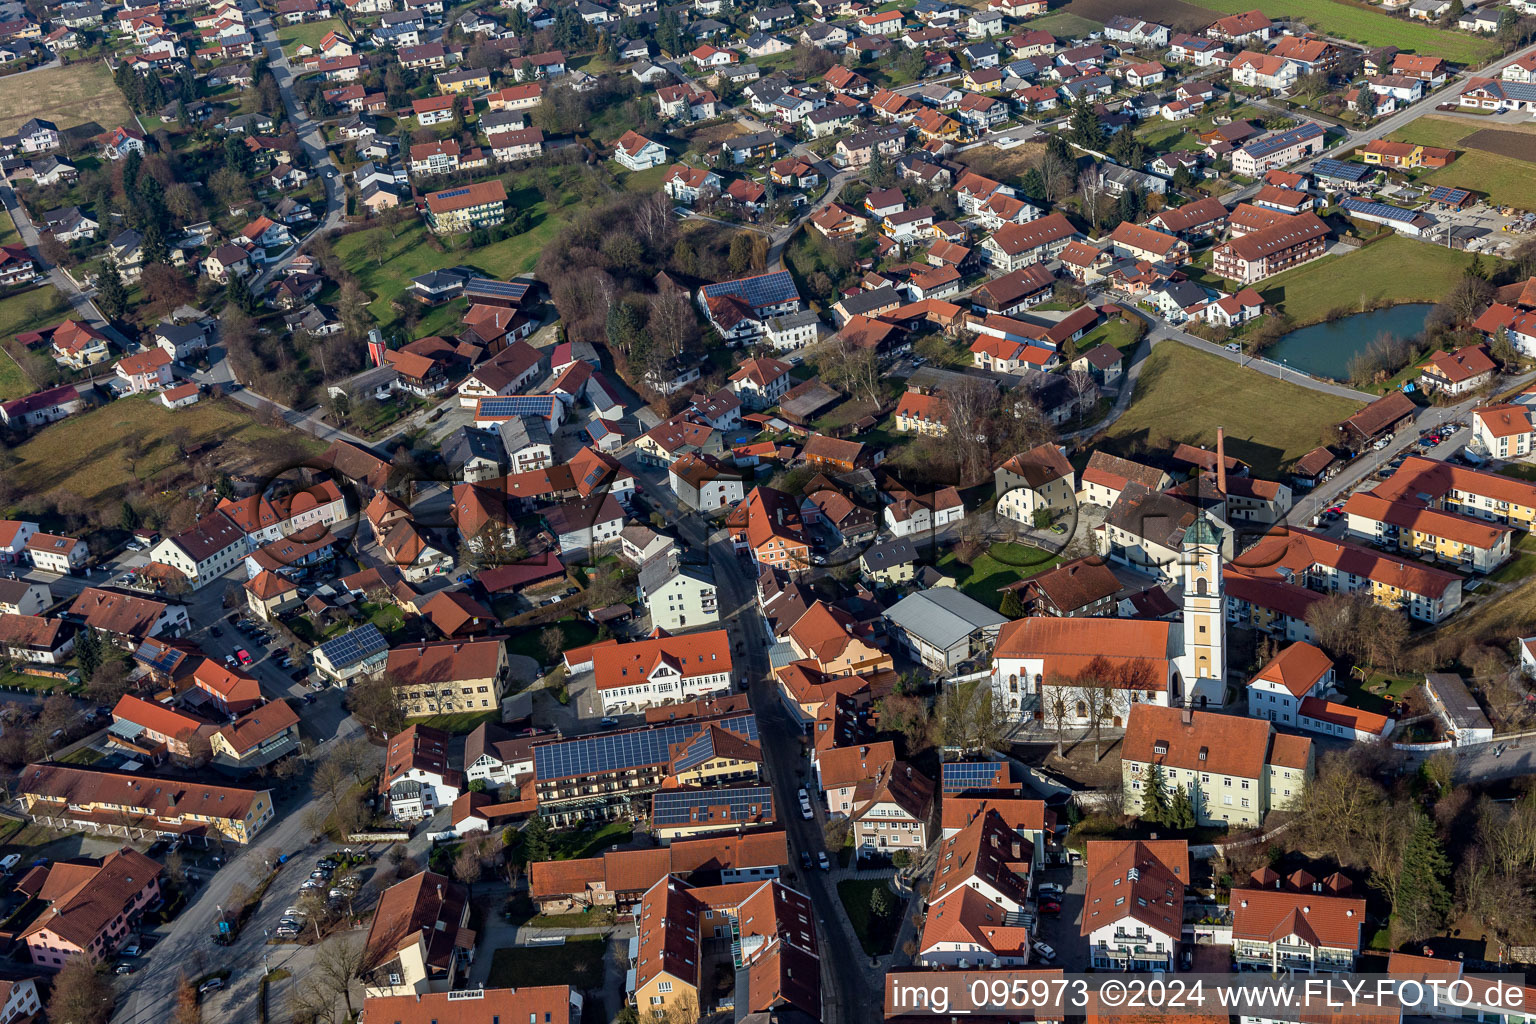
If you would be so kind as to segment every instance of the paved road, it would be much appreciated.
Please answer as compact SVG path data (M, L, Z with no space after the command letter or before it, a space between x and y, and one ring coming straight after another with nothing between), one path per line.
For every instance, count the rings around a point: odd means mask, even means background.
M296 75L277 40L276 30L267 11L253 5L245 5L253 33L267 50L269 67L275 78L291 124L310 161L313 172L323 176L326 199L325 214L311 231L297 242L283 258L268 265L256 279L256 284L263 284L282 272L309 239L341 227L344 214L344 192L341 174L327 149L320 125L311 119L292 91Z

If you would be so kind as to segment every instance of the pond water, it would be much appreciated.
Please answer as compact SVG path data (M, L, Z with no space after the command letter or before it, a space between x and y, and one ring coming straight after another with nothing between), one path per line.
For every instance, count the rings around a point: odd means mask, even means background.
M1375 338L1384 333L1399 337L1411 337L1421 333L1433 304L1410 303L1352 315L1335 321L1316 324L1293 331L1264 351L1264 357L1320 377L1344 381L1351 357L1368 346Z

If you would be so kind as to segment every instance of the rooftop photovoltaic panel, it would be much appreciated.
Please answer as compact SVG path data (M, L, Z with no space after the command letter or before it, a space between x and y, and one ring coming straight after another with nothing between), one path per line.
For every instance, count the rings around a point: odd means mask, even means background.
M370 623L335 638L321 645L319 649L331 666L338 667L351 665L388 649L388 642L378 628Z
M553 404L559 400L552 395L515 395L482 398L477 401L476 412L476 419L507 418L515 416L539 416L547 419L553 416Z
M704 823L721 825L774 819L771 788L766 786L736 788L693 790L663 790L654 794L652 802L652 826L657 827Z
M186 657L186 653L178 649L147 641L139 646L134 653L134 660L144 665L154 672L170 673L178 663Z
M946 795L955 795L971 790L987 790L1013 788L1009 766L1006 762L958 762L941 765L941 792Z
M467 296L479 295L500 297L519 302L528 292L530 286L525 282L507 282L477 277L468 281L465 286L465 292Z
M1346 198L1340 203L1341 207L1350 212L1396 220L1411 220L1416 214L1412 211L1382 203L1368 200L1353 198Z
M1431 189L1427 197L1430 201L1455 205L1459 205L1465 202L1472 195L1468 190L1443 186L1436 186Z
M710 298L734 296L756 309L799 300L799 295L792 276L786 271L776 271L752 277L706 285L703 290L705 295Z
M1354 163L1329 158L1319 160L1314 167L1314 171L1317 175L1338 180L1351 181L1360 181L1375 173L1377 169L1366 165Z
M754 742L759 740L755 715L748 712L719 719L704 721L694 720L625 732L592 735L544 745L534 748L535 780L559 779L666 763L672 745L693 739L711 723Z
M1261 140L1248 146L1243 147L1246 152L1253 156L1263 156L1303 141L1318 137L1325 133L1316 123L1308 122Z
M441 199L449 199L458 197L469 194L470 189L466 188L448 190L434 193L435 197Z

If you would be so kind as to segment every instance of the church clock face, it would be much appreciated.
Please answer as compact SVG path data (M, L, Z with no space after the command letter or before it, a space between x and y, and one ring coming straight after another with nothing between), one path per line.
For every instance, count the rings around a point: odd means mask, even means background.
M1207 563L1205 559L1200 559L1198 562L1198 571L1202 572L1202 573L1207 571Z

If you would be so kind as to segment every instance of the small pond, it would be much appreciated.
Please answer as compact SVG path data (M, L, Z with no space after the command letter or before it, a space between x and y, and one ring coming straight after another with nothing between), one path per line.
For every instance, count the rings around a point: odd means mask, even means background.
M1411 337L1421 333L1433 304L1410 303L1352 315L1330 322L1316 324L1293 331L1264 351L1265 357L1316 376L1336 380L1346 380L1349 359L1383 333L1399 337Z

